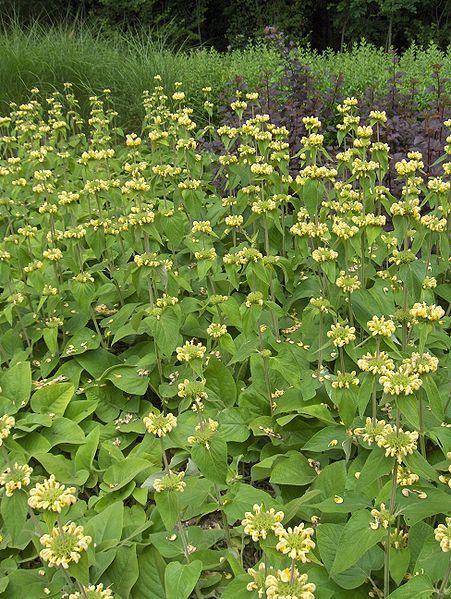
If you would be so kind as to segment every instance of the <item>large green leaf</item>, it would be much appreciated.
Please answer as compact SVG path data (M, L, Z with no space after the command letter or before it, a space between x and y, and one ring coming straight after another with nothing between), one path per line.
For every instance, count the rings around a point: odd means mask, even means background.
M73 384L64 382L46 386L36 391L33 395L31 401L31 406L34 411L38 413L50 414L54 414L58 416L63 416L67 407L73 396L75 390Z
M270 479L271 483L287 485L294 485L301 486L306 485L315 479L317 475L314 469L309 464L308 460L299 452L290 452L288 456L277 462L272 471Z
M369 511L365 510L360 510L353 514L344 527L338 542L338 546L347 549L344 551L339 551L336 555L332 567L330 571L331 575L336 575L341 573L351 567L372 547L382 540L387 531L382 527L376 530L370 529L370 523L373 519Z
M165 582L166 596L172 599L188 599L196 585L202 570L202 563L200 560L196 560L188 564L182 564L178 562L172 562L167 565L164 578Z
M205 477L214 482L221 483L225 483L228 468L227 459L227 444L221 437L214 435L209 442L208 447L202 444L193 445L191 454L194 462Z
M31 391L32 381L30 362L20 362L3 372L0 381L0 395L10 401L15 409L14 411L10 410L10 415L28 403Z

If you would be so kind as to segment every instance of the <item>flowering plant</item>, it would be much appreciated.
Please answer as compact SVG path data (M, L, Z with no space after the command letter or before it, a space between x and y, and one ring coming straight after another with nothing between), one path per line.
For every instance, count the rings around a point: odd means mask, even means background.
M0 416L2 569L0 586L9 598L20 597L26 584L28 597L203 598L285 598L379 597L446 596L449 577L450 445L447 367L449 311L449 218L451 138L446 140L439 176L428 176L420 153L413 151L393 166L398 178L393 182L382 112L373 112L368 124L359 118L357 98L347 98L337 108L337 143L333 153L325 144L319 119L306 115L299 151L293 157L286 128L275 124L259 103L258 94L238 91L232 105L238 125L202 129L195 121L180 84L166 92L159 77L145 97L142 130L127 134L117 127L108 92L90 99L91 115L85 123L70 85L41 104L34 97L1 118L0 282ZM217 152L205 141L214 133ZM206 90L206 111L215 108Z

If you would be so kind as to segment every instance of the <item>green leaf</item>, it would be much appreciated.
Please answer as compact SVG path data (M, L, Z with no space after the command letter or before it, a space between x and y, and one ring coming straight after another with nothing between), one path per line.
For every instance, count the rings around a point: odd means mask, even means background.
M391 472L393 464L391 460L385 457L385 453L383 449L375 448L369 454L361 471L359 479L358 478L357 488L361 488L364 490L376 480L385 475Z
M78 330L76 332L68 341L63 351L63 356L70 356L82 354L87 351L97 349L100 344L100 336L91 329L86 327Z
M0 394L11 402L17 410L24 406L28 403L32 386L31 368L29 362L19 362L2 373L0 387Z
M33 456L38 460L49 474L54 474L57 480L65 484L70 484L81 485L85 483L89 476L89 472L84 469L77 471L74 462L65 458L61 455L55 455L48 453L37 453Z
M410 553L409 549L397 549L391 548L389 557L390 559L390 574L396 585L399 585L407 571L409 565L410 559Z
M163 559L154 546L147 546L138 557L139 576L132 590L131 597L137 596L141 599L167 599L164 588L164 570L166 565Z
M138 578L139 574L138 560L136 550L136 544L129 546L119 546L114 560L104 573L102 579L106 586L111 585L115 593L120 597L131 597L130 593Z
M104 474L103 481L110 489L116 491L124 486L131 481L141 472L147 468L152 467L148 460L138 457L129 457L125 458L118 463L114 464L107 469Z
M230 369L225 366L221 361L214 357L211 357L207 367L204 372L204 376L206 380L206 386L210 394L224 405L230 407L234 405L236 400L236 385Z
M122 502L118 501L108 506L100 513L91 517L85 525L85 530L93 539L97 546L101 549L103 544L107 544L111 546L117 545L122 536L124 509Z
M355 564L366 551L381 541L386 533L385 529L382 528L375 530L370 529L370 523L373 519L369 511L365 510L360 510L353 514L343 529L342 533L339 540L338 546L347 549L337 553L334 560L331 570L331 574L336 575L346 570Z
M309 464L307 459L299 452L290 452L289 456L283 458L277 462L272 471L270 482L276 484L304 486L308 484L315 479L317 475L314 469Z
M163 311L159 320L154 319L153 328L153 332L157 346L164 356L171 356L178 345L181 345L182 341L182 337L180 333L180 317L179 313L172 309L167 309Z
M225 483L228 468L227 459L227 443L220 437L215 435L210 438L208 449L205 445L197 444L192 447L191 455L194 462L205 477L214 482L221 483Z
M26 527L28 510L27 501L27 494L22 490L16 490L10 498L3 494L1 501L1 514L4 526L11 539L9 546L22 549L30 542L33 532Z
M444 408L446 401L446 391L441 395L433 378L429 375L424 377L423 384L423 388L428 400L433 414L442 422L444 418Z
M168 531L172 531L180 515L180 502L179 493L176 491L163 491L161 492L155 492L154 499L159 512L165 526Z
M31 406L34 411L38 413L52 413L62 417L66 409L74 394L74 386L70 383L56 383L37 390L33 395L31 401Z
M427 576L418 575L413 577L413 578L390 594L387 599L428 599L432 597L433 589Z
M173 599L188 599L196 585L202 570L202 563L200 560L196 560L188 564L182 564L178 562L172 562L167 565L164 576L166 593L167 597Z
M428 480L432 480L438 482L438 474L435 468L417 451L413 452L415 453L405 456L404 462L413 472L424 478Z
M340 539L343 531L344 525L338 524L326 523L320 525L317 529L317 535L318 549L322 560L328 572L330 572L337 554L341 553L340 548ZM361 564L357 559L357 563L339 574L331 575L333 580L341 587L345 589L356 589L364 583L371 569L371 561L361 559Z
M53 419L52 425L49 429L42 432L42 436L50 443L51 447L62 444L70 444L79 445L85 443L85 436L82 429L78 425L67 418L62 417L58 417Z
M138 372L139 368L135 366L123 365L120 365L111 367L104 375L107 379L111 381L115 387L130 394L137 395L144 395L148 387L149 381L148 376L140 376Z
M100 435L100 426L97 426L92 430L86 438L84 443L77 451L75 455L75 466L77 470L84 469L90 471L94 457L98 446Z

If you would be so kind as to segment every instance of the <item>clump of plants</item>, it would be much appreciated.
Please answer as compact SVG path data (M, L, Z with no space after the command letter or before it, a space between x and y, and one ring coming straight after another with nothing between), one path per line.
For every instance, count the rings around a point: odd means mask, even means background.
M206 126L198 127L180 84L167 96L157 76L154 89L145 94L142 130L125 134L116 124L108 90L92 99L90 117L85 123L70 84L41 104L35 95L0 118L1 140L0 352L1 538L0 590L8 597L45 597L140 599L232 598L307 599L445 597L449 592L451 528L449 403L449 218L451 138L447 137L435 176L425 173L422 154L413 150L395 163L396 193L386 185L391 151L385 140L386 113L376 109L361 119L356 97L336 105L336 141L332 152L326 148L320 120L306 113L296 153L289 148L287 129L258 108L258 93L239 91L231 103L237 125L212 126L214 100L210 87L202 90Z

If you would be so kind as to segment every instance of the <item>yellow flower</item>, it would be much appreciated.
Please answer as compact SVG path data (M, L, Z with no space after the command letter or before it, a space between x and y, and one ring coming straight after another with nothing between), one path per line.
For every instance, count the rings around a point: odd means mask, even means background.
M381 374L385 374L389 371L394 370L394 363L392 359L388 357L388 354L383 351L375 354L368 353L363 356L357 362L358 367L365 372L370 372L374 375Z
M219 323L213 323L208 326L207 331L208 335L214 338L219 338L223 336L227 333L227 329L226 325L222 325Z
M338 370L336 380L332 382L332 388L337 389L348 389L352 386L355 386L359 384L359 380L356 376L356 370L348 373L342 372Z
M255 542L261 539L266 539L267 535L270 531L276 532L282 528L281 523L284 517L284 513L281 511L277 511L273 508L266 510L262 505L254 504L253 508L253 512L246 512L244 518L241 523L244 527L244 533L250 535Z
M235 228L239 227L243 224L244 220L243 216L241 215L230 215L225 217L225 224L229 227L235 227Z
M5 486L5 493L7 497L11 497L16 489L21 489L30 484L30 479L33 469L27 465L20 465L16 463L11 467L7 467L5 471L0 476L0 485Z
M15 419L11 416L5 415L0 418L0 447L3 443L3 440L9 436L11 430L15 424Z
M161 438L165 436L174 429L177 425L177 419L171 412L166 415L159 413L150 412L149 415L143 418L143 421L148 433L153 434Z
M406 548L408 543L408 532L404 532L403 530L397 528L393 528L390 534L390 542L391 546L398 550Z
M415 373L420 375L423 374L436 371L438 367L439 361L436 357L427 352L422 354L417 352L413 352L410 357L403 360L403 368L406 372L410 372Z
M53 474L42 483L37 483L35 487L30 490L30 496L28 500L28 505L34 509L42 509L60 513L63 508L76 502L76 497L74 494L76 491L75 487L67 487L57 481Z
M55 262L59 261L63 258L63 254L59 248L55 248L51 249L45 250L43 252L43 258L47 260Z
M312 251L312 257L316 262L320 262L331 261L336 260L338 256L337 252L331 249L324 247L320 247Z
M69 568L71 562L77 563L80 559L82 551L87 551L89 545L92 541L91 537L84 534L84 530L82 526L77 526L73 521L65 524L60 528L55 526L50 534L45 534L40 538L40 542L44 547L40 553L40 557L47 562L49 567L56 567L61 566L65 569Z
M395 332L396 328L395 323L391 320L385 320L384 316L380 317L374 316L371 320L367 322L368 329L372 334L372 336L380 336L389 337Z
M401 365L397 371L389 371L387 372L379 378L379 383L383 385L384 389L384 393L392 395L404 395L406 396L412 394L422 386L422 381L418 374L406 365Z
M113 599L114 597L113 592L108 588L104 588L103 584L101 583L97 585L91 585L83 587L84 593L82 596L81 592L77 592L70 594L68 599L82 599L84 596L88 599Z
M327 336L332 339L333 343L336 347L342 347L348 344L356 339L355 332L355 327L351 327L347 325L337 324L331 326L331 329L327 332Z
M384 432L386 424L385 420L375 421L374 423L371 417L367 417L363 428L355 428L354 433L357 437L361 436L364 442L368 443L370 445L377 441L378 436Z
M381 434L376 436L376 441L377 445L385 450L385 457L395 457L399 464L400 464L405 456L413 453L417 446L418 432L414 431L413 432L405 431L401 428L397 429L391 425L387 424Z
M374 509L371 510L371 515L374 519L374 521L370 523L370 529L376 530L382 527L387 529L389 525L393 523L395 519L393 515L391 515L389 510L386 507L384 503L380 503L380 510Z
M422 286L423 289L432 289L436 287L437 285L437 279L431 276L426 276L423 281Z
M419 481L419 476L416 474L410 471L407 467L399 466L397 472L397 484L403 487L412 485Z
M253 580L247 584L246 588L248 592L256 591L259 598L263 598L265 594L265 580L268 575L273 573L274 569L270 566L265 566L265 562L261 562L259 565L257 570L253 568L248 568L247 572L249 576L251 576Z
M261 292L255 291L257 292L252 292L247 295L247 298L245 302L246 307L250 308L253 305L258 305L262 306L264 303L263 295Z
M446 524L440 524L436 527L434 532L435 534L435 539L440 542L440 547L443 552L449 552L451 548L451 517L446 517Z
M297 568L292 569L287 568L283 570L278 570L276 575L271 574L267 576L265 582L267 599L315 599L314 593L316 589L316 585L308 582L308 574L300 574Z
M186 341L184 345L176 348L177 360L180 362L189 362L195 359L202 359L206 351L206 347L199 343L195 345L193 340L189 341L191 342Z
M277 550L295 560L299 560L305 563L310 561L307 556L310 551L315 548L315 544L311 537L314 533L314 528L304 528L306 524L302 523L294 528L289 527L285 529L282 527L275 531L279 541L276 546Z
M183 480L185 473L183 472L178 473L174 473L169 469L169 473L165 475L162 479L156 479L153 484L154 490L158 493L166 491L171 492L183 492L186 486L186 484Z
M218 428L219 424L218 421L208 418L207 422L203 422L195 427L196 435L189 436L187 440L188 444L193 445L202 445L209 450L210 446L210 441L212 437Z
M346 274L346 271L340 271L340 274L336 281L336 285L344 291L348 293L352 293L361 287L361 284L358 277L359 276Z
M409 311L411 316L418 319L422 319L432 321L438 321L444 316L445 312L441 306L437 306L434 304L429 306L424 302L420 303L415 303Z
M193 221L192 230L191 228L191 233L208 233L206 234L212 233L213 230L210 221Z

